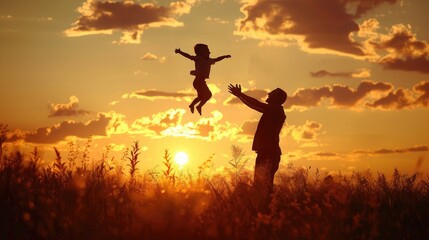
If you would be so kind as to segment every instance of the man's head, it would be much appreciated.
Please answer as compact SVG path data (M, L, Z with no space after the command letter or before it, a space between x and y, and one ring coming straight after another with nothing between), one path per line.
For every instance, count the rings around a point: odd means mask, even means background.
M281 105L286 101L287 97L287 93L281 89L279 88L277 88L275 89L269 93L268 92L268 97L266 100L267 103L277 105Z

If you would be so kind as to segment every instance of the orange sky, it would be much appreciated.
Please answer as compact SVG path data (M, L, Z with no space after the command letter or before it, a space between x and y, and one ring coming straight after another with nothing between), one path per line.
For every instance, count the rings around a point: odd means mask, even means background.
M395 167L410 174L417 171L429 172L429 131L427 127L429 120L429 31L425 24L429 1L413 0L299 0L271 1L245 0L123 1L8 0L0 2L0 122L8 125L11 132L7 146L9 150L20 149L28 152L36 145L49 160L55 146L67 154L71 140L83 146L89 136L93 136L92 155L99 160L108 144L112 147L111 155L118 161L125 149L138 140L143 147L141 156L144 169L160 168L164 148L174 152L183 151L189 154L189 167L194 168L212 156L217 168L228 165L231 145L241 146L250 159L254 158L251 148L252 137L260 114L245 107L227 92L228 83L241 83L246 93L264 101L268 92L280 86L290 95L284 106L288 118L281 134L282 162L331 171L373 170L391 173ZM190 114L187 107L195 95L189 71L193 69L193 62L173 53L177 47L192 55L195 43L207 43L214 57L229 54L233 56L214 65L208 82L214 98L203 108L203 116Z

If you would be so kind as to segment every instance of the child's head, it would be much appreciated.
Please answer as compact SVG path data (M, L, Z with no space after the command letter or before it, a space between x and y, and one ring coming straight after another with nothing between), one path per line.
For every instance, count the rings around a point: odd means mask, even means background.
M204 44L199 43L194 46L194 51L197 56L199 56L208 57L210 53L208 46L205 44Z

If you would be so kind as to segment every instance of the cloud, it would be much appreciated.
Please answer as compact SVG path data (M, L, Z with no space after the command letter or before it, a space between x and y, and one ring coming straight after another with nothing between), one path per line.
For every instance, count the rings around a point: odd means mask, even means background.
M139 59L142 59L140 60L155 61L159 61L160 63L164 63L166 59L166 57L158 57L157 55L147 52L149 53L147 53Z
M230 21L219 19L221 18L212 17L208 16L210 17L206 17L206 21L212 22L220 24L228 24L229 22Z
M248 120L243 122L241 126L242 131L241 129L240 135L241 134L249 135L253 136L255 134L259 120L255 119L256 120Z
M128 94L128 93L123 95L122 98L124 99L135 98L148 100L152 101L160 99L168 99L178 101L182 101L182 100L190 102L192 98L196 97L196 94L190 91L168 92L156 90L140 90Z
M413 109L419 107L429 107L429 81L423 81L413 86L412 90L399 88L400 89L389 91L387 95L371 103L367 103L367 107L388 110Z
M148 100L153 101L162 99L166 99L178 101L184 101L191 102L195 98L197 94L195 90L191 89L183 90L176 92L169 92L157 90L156 89L148 90L143 89L130 93L126 93L122 95L122 99L126 99L135 98ZM214 84L207 84L213 96L209 101L211 103L216 103L214 96L220 92L220 88Z
M330 106L335 107L353 107L357 105L360 101L373 92L385 92L391 89L393 85L386 83L378 83L371 81L366 80L361 82L355 90L347 86L342 85L326 86L318 88L299 89L293 94L288 98L284 106L288 109L296 107L300 108L304 108L319 106L324 98L332 100Z
M426 107L428 107L429 105L429 81L422 81L414 86L413 89L416 92L420 93L420 95L414 102L415 105L420 105Z
M90 113L89 111L78 109L78 107L79 99L75 96L71 96L69 99L69 103L65 104L60 104L50 103L49 105L50 113L49 117L56 117L71 116L86 115Z
M73 26L65 31L66 36L72 37L75 36L81 36L93 34L112 34L113 31L121 31L123 35L120 40L115 42L121 44L135 44L140 43L142 32L149 28L160 27L164 26L175 27L184 26L182 23L173 18L189 13L196 0L190 0L179 2L173 2L168 6L159 6L153 3L138 4L131 0L121 1L109 1L87 0L77 11L82 15L71 25Z
M2 20L10 20L14 18L10 15L1 15L0 18Z
M73 121L63 121L62 123L55 125L51 127L46 127L38 128L35 132L31 132L21 133L13 135L9 141L13 141L22 140L29 143L44 144L51 144L66 140L67 137L73 136L82 138L86 138L90 136L107 136L107 132L106 130L110 122L111 118L108 114L102 113L97 114L97 119L89 121L85 123Z
M316 140L320 130L322 126L321 124L313 121L305 121L307 122L303 125L299 126L288 126L288 130L290 134L296 142L305 142L312 141Z
M337 157L339 154L332 152L316 152L318 153L314 153L314 155L321 157Z
M303 50L311 52L332 52L360 57L365 55L362 45L351 38L353 32L359 32L359 26L356 22L369 11L377 7L383 3L396 3L398 0L334 0L330 1L310 0L267 1L265 0L248 0L243 2L241 11L245 16L236 22L237 29L235 34L243 36L245 38L252 38L264 41L291 42L297 42L301 46Z
M366 78L371 76L370 70L365 68L358 69L358 70L354 72L331 72L324 70L320 70L316 72L312 72L310 73L312 77L320 78L323 77L333 77L352 78Z
M260 45L267 46L288 46L297 44L305 51L315 53L327 53L343 55L378 63L386 69L391 70L413 71L428 74L429 70L429 42L418 40L415 34L411 31L411 25L397 24L391 26L387 33L379 33L380 25L377 19L372 18L361 20L368 12L385 3L395 4L399 0L334 0L330 1L310 0L267 1L263 0L244 0L241 10L245 16L237 20L235 34L243 37L261 40ZM332 73L324 71L313 73L317 76L353 77L346 73Z
M228 122L221 122L223 115L220 111L213 111L210 117L204 117L195 122L184 122L183 117L186 112L186 109L169 109L169 110L155 114L150 117L143 117L134 121L130 126L128 133L141 135L153 138L160 138L169 136L178 137L182 137L202 139L208 141L213 141L225 138L229 138L233 139L236 138L239 131L239 128Z
M249 90L243 91L243 93L256 99L260 101L264 101L268 96L269 91L267 90L259 90L255 89L253 90ZM231 96L224 101L224 105L233 104L242 104L241 100L234 96Z
M401 88L395 89L393 85L389 83L377 82L365 80L360 82L356 89L350 87L345 85L334 84L333 86L324 86L316 88L301 88L296 90L293 94L289 94L288 98L284 105L284 109L295 110L306 110L313 107L324 106L331 108L348 108L354 110L362 110L363 108L387 110L413 109L420 107L425 108L429 106L429 81L422 81L413 86L412 89L405 89ZM268 90L249 90L243 92L263 102L268 94ZM230 97L225 100L224 104L243 104L237 97Z
M365 21L360 26L360 31L358 32L358 36L365 39L363 42L364 47L370 61L378 63L386 69L391 70L413 71L423 73L429 73L429 44L425 41L419 41L414 33L413 33L410 25L398 24L393 25L386 33L377 32L380 28L378 20L372 18Z
M302 125L289 125L287 122L283 127L281 132L281 136L285 137L286 136L290 136L298 143L305 142L301 147L309 147L320 146L317 144L310 144L315 141L320 134L320 132L322 125L314 121L307 121ZM257 118L252 120L248 120L243 122L240 127L239 135L243 135L243 137L239 140L244 141L251 141L256 131L259 121Z
M417 40L416 35L412 33L411 26L406 26L402 24L397 24L392 27L387 35L381 35L376 39L372 39L372 45L378 50L387 52L388 54L381 58L378 62L386 69L410 71L414 71L424 73L429 73L429 44L426 42Z
M0 18L0 20L6 20L23 21L28 21L45 22L49 22L53 21L53 18L51 17L28 17L24 18L20 17L16 17L11 15L1 15Z
M375 150L357 150L353 151L353 154L368 154L372 155L377 154L384 154L403 153L421 152L425 152L429 151L429 147L428 146L420 145L421 146L416 146L405 148L400 148L390 149L386 148Z
M403 59L399 58L386 57L381 60L380 62L385 68L389 69L398 70L411 71L415 71L425 73L429 73L429 61L427 53L417 57L413 57L407 56Z

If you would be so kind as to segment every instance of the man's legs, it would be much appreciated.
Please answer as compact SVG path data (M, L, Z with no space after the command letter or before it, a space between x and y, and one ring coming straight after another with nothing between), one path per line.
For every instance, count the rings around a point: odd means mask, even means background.
M261 198L260 201L260 206L261 210L267 211L269 204L271 201L271 195L273 192L273 186L274 178L275 174L279 167L280 158L280 154L274 154L258 153L255 164L254 179L254 188Z

